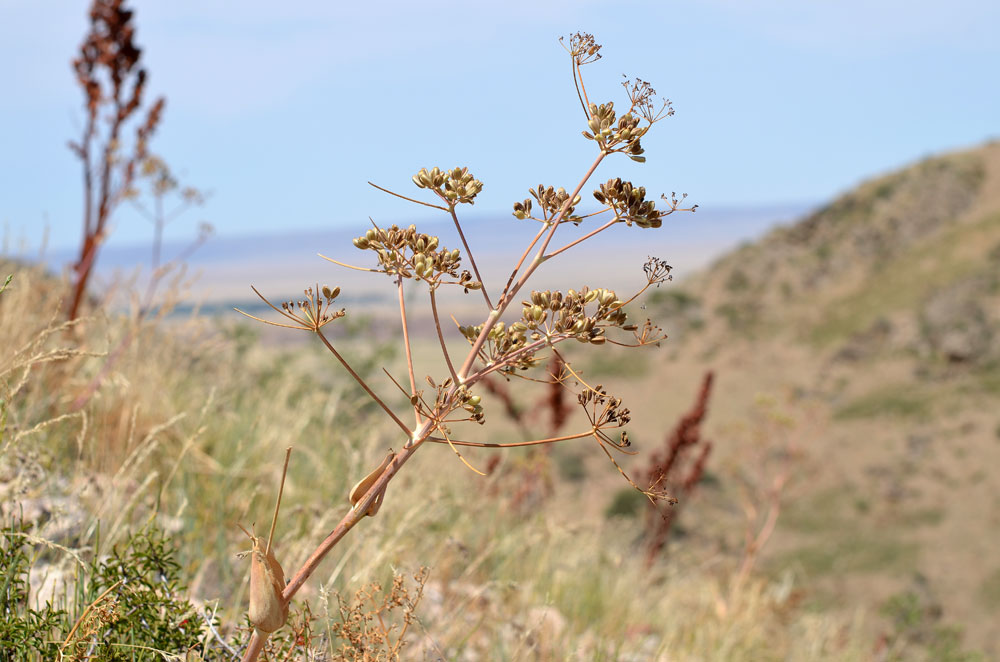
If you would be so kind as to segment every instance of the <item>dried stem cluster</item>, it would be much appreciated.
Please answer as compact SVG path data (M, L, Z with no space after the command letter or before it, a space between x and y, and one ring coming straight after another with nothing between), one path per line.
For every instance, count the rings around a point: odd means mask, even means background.
M166 99L160 97L146 110L144 119L135 126L135 136L130 149L125 148L125 133L132 117L140 111L147 75L140 63L142 50L135 44L134 12L124 7L124 0L94 0L89 11L90 28L72 66L85 97L86 118L80 140L68 145L81 162L83 171L84 215L80 251L72 270L72 295L69 300L67 314L69 321L77 318L100 247L108 236L108 223L115 208L131 195L136 169L148 155L148 141L160 123Z
M459 451L459 447L503 448L541 445L586 438L593 438L630 484L653 501L669 498L660 488L640 489L615 460L612 451L632 454L624 427L631 420L628 408L600 385L589 385L556 346L571 340L590 345L616 344L633 348L657 343L666 336L648 320L639 325L630 321L625 307L648 288L670 279L670 266L653 257L645 265L646 282L636 294L624 299L608 288L525 292L529 279L543 263L617 225L659 228L663 217L681 209L679 200L672 194L663 210L646 197L645 189L615 178L600 186L593 195L601 207L592 213L574 215L584 187L607 156L620 152L642 163L641 140L655 123L673 113L668 102L654 104L655 91L644 81L625 82L630 107L618 117L612 102L599 105L590 102L580 67L600 58L600 47L589 34L574 34L566 47L572 64L573 78L589 130L583 135L597 144L598 153L573 190L540 186L530 191L532 198L514 204L514 217L539 222L539 231L518 258L503 288L490 292L482 279L457 213L461 205L474 203L484 185L465 168L420 170L413 178L414 185L433 196L434 202L420 201L376 185L393 196L447 213L452 218L465 251L444 248L437 237L418 232L414 226L381 228L376 224L353 242L357 249L374 253L377 267L355 266L327 258L348 268L386 274L396 285L408 373L408 386L389 376L408 401L415 421L412 426L364 381L329 339L323 327L347 313L333 308L340 288L307 288L302 300L274 304L254 290L282 321L253 318L271 325L312 332L406 436L399 452L388 456L380 470L369 475L351 495L353 507L292 576L281 596L286 603L296 594L332 548L367 515L378 510L389 482L426 441L448 445L460 460L477 472ZM565 372L559 380L562 388L576 388L577 401L589 423L576 433L508 443L483 443L455 438L452 426L464 422L484 423L482 397L472 391L482 380L494 374L537 381L527 374L550 356L558 357ZM426 387L418 385L411 357L404 288L423 282L447 374L425 377ZM487 309L482 323L458 326L471 348L460 362L450 355L435 293L444 285L480 292ZM580 224L591 218L598 219L597 227L562 245L555 242L561 226L568 223ZM258 629L243 656L245 662L256 660L268 634ZM521 317L507 324L502 318L518 302ZM462 259L467 258L473 271L462 269ZM533 199L541 211L536 216Z

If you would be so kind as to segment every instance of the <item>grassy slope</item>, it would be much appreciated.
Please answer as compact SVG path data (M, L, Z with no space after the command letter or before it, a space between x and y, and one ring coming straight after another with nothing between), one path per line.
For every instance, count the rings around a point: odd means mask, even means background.
M679 306L677 293L660 296L661 309L684 312L677 318L697 321L675 327L678 345L661 369L671 374L690 375L705 361L721 374L712 417L717 443L737 458L742 451L727 430L746 416L756 393L786 394L792 411L809 412L809 424L795 433L804 456L797 481L790 486L791 506L776 535L767 566L775 573L793 569L812 588L810 599L823 609L873 607L902 591L912 591L943 607L943 620L962 625L970 642L1000 655L996 585L999 568L992 551L1000 541L1000 478L990 467L1000 466L1000 415L996 406L1000 371L1000 143L940 157L864 184L795 226L781 229L729 255L681 287L690 301ZM985 343L972 357L950 357L942 333L962 334L971 326Z
M0 325L5 425L0 457L5 519L24 510L37 536L87 555L125 541L130 530L152 520L179 546L178 559L192 598L218 607L223 626L237 622L244 608L248 563L234 556L248 545L235 524L266 526L286 444L295 446L275 548L287 569L295 567L332 526L345 506L348 486L400 439L351 383L311 344L284 350L261 349L245 327L223 328L205 319L144 329L124 352L98 394L79 414L69 412L71 401L100 370L126 330L121 320L95 315L68 329L56 324L61 285L14 264L15 280L0 300ZM853 620L798 610L787 587L754 577L736 590L727 586L736 560L707 559L700 549L682 550L648 571L643 565L634 522L582 516L567 499L547 499L531 510L513 509L508 494L520 484L502 472L487 480L465 471L447 449L431 447L391 487L381 514L354 532L322 566L301 598L312 603L322 633L329 603L322 588L351 592L369 580L386 580L393 567L409 572L430 565L431 577L413 634L413 651L444 652L447 659L703 659L720 657L734 659L859 659L869 643ZM34 591L73 595L74 577L71 556L49 552L35 558ZM346 329L334 334L362 372L375 375L382 364L398 367L399 358ZM606 462L597 476L616 475ZM321 636L313 643L329 650Z

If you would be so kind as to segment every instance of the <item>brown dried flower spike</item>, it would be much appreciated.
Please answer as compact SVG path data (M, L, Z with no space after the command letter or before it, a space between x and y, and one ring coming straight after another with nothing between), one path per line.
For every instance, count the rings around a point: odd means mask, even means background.
M287 622L289 607L281 595L286 585L283 570L275 556L272 541L285 480L291 448L286 449L286 455L282 478L269 535L265 549L261 549L261 538L240 526L241 530L252 540L253 546L251 553L250 598L248 617L255 628L267 633L271 633L281 628Z

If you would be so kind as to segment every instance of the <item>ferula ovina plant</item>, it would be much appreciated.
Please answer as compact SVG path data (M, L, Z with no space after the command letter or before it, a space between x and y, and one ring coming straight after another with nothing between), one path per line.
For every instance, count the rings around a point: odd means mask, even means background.
M401 431L400 448L360 481L350 493L351 506L334 529L291 576L280 597L286 606L325 557L365 516L374 516L383 502L387 485L414 454L428 443L448 445L458 459L477 472L461 454L461 447L505 448L592 438L626 479L653 502L670 498L662 489L637 487L614 458L614 453L632 453L625 427L631 418L627 407L601 385L589 385L560 351L560 344L572 340L583 344L637 347L658 343L665 337L651 321L633 322L625 308L650 287L670 279L670 265L653 257L646 262L644 285L626 298L607 288L582 286L578 291L527 290L528 282L540 265L620 224L645 230L661 227L663 217L678 211L693 211L697 206L681 208L682 198L661 196L663 205L647 197L645 188L619 178L610 178L592 191L598 207L583 212L581 193L605 159L618 154L644 163L642 140L656 123L674 113L668 100L659 100L650 84L638 79L623 82L628 101L621 114L612 101L597 104L589 99L581 68L601 58L601 47L590 34L578 33L562 42L572 61L573 80L584 117L583 138L594 143L596 156L572 190L542 185L529 189L529 197L512 205L517 222L535 222L539 230L518 257L505 284L484 283L459 219L459 208L473 204L485 186L466 167L420 169L411 179L424 199L412 198L374 184L379 190L412 203L439 210L452 219L462 249L445 247L439 237L419 232L416 227L372 227L352 242L373 259L371 266L355 266L325 257L338 265L384 275L394 284L398 297L408 378L393 382L408 400L413 423L403 421L411 415L393 409L364 381L326 335L323 328L347 313L334 305L341 288L310 287L301 300L273 304L255 288L254 292L279 316L276 321L246 315L263 323L313 333ZM453 431L459 423L484 423L483 401L476 384L491 374L527 379L552 356L558 357L567 373L562 385L574 391L588 424L572 434L510 443L481 443L458 438ZM441 372L418 381L412 362L404 295L407 287L425 291L441 350ZM465 357L453 357L446 346L437 297L439 288L461 287L468 296L481 297L484 308L482 320L458 328L471 347ZM257 627L242 660L256 660L269 634ZM560 241L566 224L594 226L580 236Z

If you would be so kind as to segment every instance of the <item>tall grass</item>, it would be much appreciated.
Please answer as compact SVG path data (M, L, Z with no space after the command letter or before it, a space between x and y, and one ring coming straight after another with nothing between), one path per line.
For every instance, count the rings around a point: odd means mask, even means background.
M41 509L50 513L27 520L34 600L53 598L40 592L42 574L64 577L55 587L68 614L55 625L52 640L64 639L93 594L76 601L78 586L100 586L79 565L99 561L149 526L166 536L186 590L181 597L222 623L241 623L248 565L234 556L248 546L236 523L266 522L279 476L281 451L290 441L299 449L292 457L276 544L290 564L306 556L314 540L335 525L331 515L346 499L350 478L362 474L394 439L392 424L375 423L358 387L321 370L310 350L261 347L232 325L197 317L146 328L84 410L68 416L64 409L104 362L108 348L130 323L113 315L88 316L67 327L52 312L67 286L35 270L14 265L14 280L0 296L4 414L2 457L5 495L28 515ZM792 586L756 577L732 593L729 589L737 561L679 544L666 560L645 569L638 525L634 521L569 518L559 500L546 501L528 518L490 495L505 489L503 473L484 478L442 467L447 448L414 457L415 470L402 473L390 488L391 505L369 522L365 535L349 539L317 571L318 583L300 593L298 602L312 606L312 636L295 650L312 645L320 659L335 659L339 643L326 635L338 618L334 591L348 597L369 581L390 585L394 571L409 573L428 565L429 577L409 631L406 658L553 660L866 659L868 640L860 622L799 610ZM355 337L351 345L367 372L393 357ZM196 625L206 659L227 659L225 649L204 621ZM236 650L246 635L230 626L217 634ZM130 648L136 659L157 659L157 653Z

